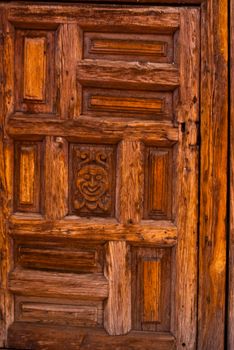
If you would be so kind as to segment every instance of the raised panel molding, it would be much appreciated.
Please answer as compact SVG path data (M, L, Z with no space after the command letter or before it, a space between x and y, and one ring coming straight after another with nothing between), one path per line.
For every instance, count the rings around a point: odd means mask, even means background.
M83 87L83 91L82 96L83 100L82 105L82 114L86 115L90 115L94 117L101 117L105 116L109 118L117 117L122 118L147 119L157 120L168 119L172 119L172 105L173 101L171 92L149 92L129 90L101 89L97 89L89 87Z
M151 62L172 62L174 49L173 40L173 34L145 34L123 33L111 33L111 28L109 33L85 32L84 35L84 58L97 58L113 60L119 60L121 59L130 61L135 60Z
M32 113L55 113L55 97L56 93L55 80L55 31L47 30L21 29L16 27L15 36L15 112Z
M102 145L98 145L70 144L70 170L71 188L70 192L71 204L70 202L71 212L81 216L114 216L115 200L115 147Z
M33 212L42 212L42 200L41 196L42 190L42 174L41 170L42 150L42 142L34 142L16 141L15 146L15 170L14 189L15 187L14 196L14 211Z
M172 149L166 148L147 147L146 150L145 178L145 186L144 209L144 217L152 219L172 219L172 154Z

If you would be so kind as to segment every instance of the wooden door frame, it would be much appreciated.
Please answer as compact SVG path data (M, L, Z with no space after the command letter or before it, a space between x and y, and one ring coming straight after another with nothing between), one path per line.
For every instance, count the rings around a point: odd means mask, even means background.
M226 348L225 341L226 296L227 228L226 220L227 214L227 191L228 169L227 159L228 151L228 0L142 0L128 0L127 3L147 4L154 5L160 4L192 6L200 6L201 12L201 76L200 95L201 99L200 110L200 200L200 213L198 246L199 250L198 325L198 341L197 350L220 350ZM4 94L4 75L0 74L0 110L3 108ZM0 178L4 179L4 148L0 146ZM0 193L1 205L5 200L5 187L3 180ZM3 112L0 116L2 146L4 126ZM4 230L4 207L0 216L1 230ZM124 0L106 0L105 3L124 3ZM231 238L234 237L234 217L231 221ZM1 43L4 38L1 33L1 20L0 23L0 54L1 52ZM0 55L0 73L3 71L3 61ZM230 312L234 310L234 306L230 302ZM233 260L234 253L230 249L230 256ZM230 286L234 279L231 274ZM0 9L8 5L2 3ZM232 154L232 167L234 164L234 158ZM103 1L97 0L94 3L100 3ZM234 100L234 85L233 87L233 102ZM233 342L232 336L228 339ZM63 3L72 2L64 0ZM5 256L3 251L0 256ZM234 101L231 108L234 109ZM232 183L234 188L234 179ZM72 1L77 3L80 1ZM234 48L232 54L234 55Z

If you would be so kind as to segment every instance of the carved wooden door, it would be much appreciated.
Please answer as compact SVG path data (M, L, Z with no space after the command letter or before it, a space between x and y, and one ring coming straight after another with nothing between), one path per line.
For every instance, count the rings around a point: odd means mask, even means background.
M74 5L32 5L3 4L1 8L2 51L1 62L3 77L1 101L3 142L2 155L5 165L1 184L3 196L2 236L1 335L2 344L19 349L146 350L169 349L196 349L196 331L198 155L197 134L199 115L199 9L193 8Z

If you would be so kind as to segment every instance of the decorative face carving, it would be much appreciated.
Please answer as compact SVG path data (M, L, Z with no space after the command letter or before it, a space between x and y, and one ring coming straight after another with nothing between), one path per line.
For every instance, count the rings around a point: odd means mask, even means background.
M112 213L114 204L113 196L114 190L113 186L114 182L114 148L110 146L94 145L79 145L75 144L72 146L73 152L73 157L72 161L73 171L73 200L72 204L75 211L78 215L103 215L105 216Z
M97 200L104 194L105 194L108 189L109 185L108 180L108 175L105 169L97 165L86 165L78 171L77 179L76 184L80 192L87 200L92 202Z

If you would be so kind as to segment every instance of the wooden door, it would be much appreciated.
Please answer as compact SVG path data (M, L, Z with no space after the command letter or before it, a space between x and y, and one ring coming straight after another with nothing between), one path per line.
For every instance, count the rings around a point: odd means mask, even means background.
M198 155L197 134L199 119L199 9L193 8L76 5L8 5L2 6L1 24L3 32L2 51L5 85L2 97L5 169L1 186L6 194L3 198L2 277L1 293L2 315L1 339L3 344L17 349L112 349L119 350L196 349L197 297L197 243Z

